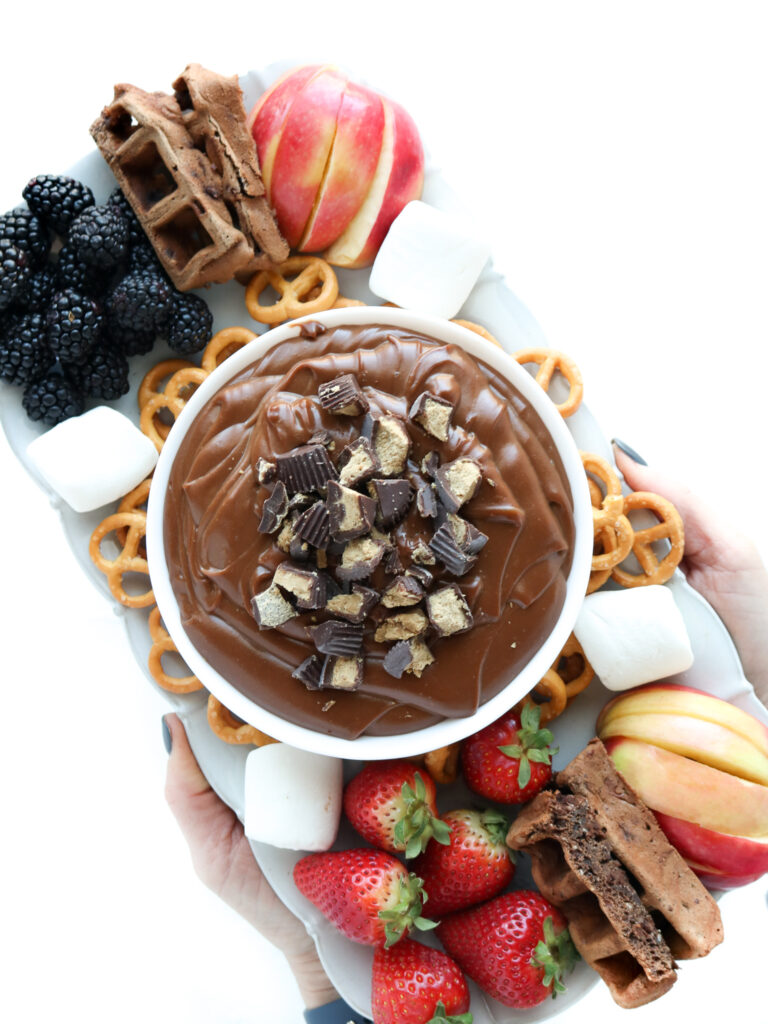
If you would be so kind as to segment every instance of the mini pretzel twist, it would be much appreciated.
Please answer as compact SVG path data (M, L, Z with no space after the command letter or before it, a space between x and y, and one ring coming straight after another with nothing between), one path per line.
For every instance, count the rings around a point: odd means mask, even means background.
M139 511L145 513L151 482L151 477L148 477L122 498L117 510L118 513ZM120 545L124 547L128 531L128 527L124 526L116 529L115 534ZM143 551L144 546L142 542L139 549Z
M620 480L617 474L606 460L596 454L581 451L580 455L590 488L590 496L594 509L595 530L614 524L623 511L624 501Z
M583 398L583 382L581 373L575 362L565 354L555 350L540 348L531 348L518 351L512 355L520 365L533 363L539 366L535 379L547 394L555 372L559 371L569 384L569 394L564 402L554 404L564 419L576 412Z
M631 587L664 583L672 577L684 554L684 530L682 518L670 501L654 493L641 491L631 493L625 497L625 513L646 509L651 511L659 521L655 525L635 530L631 549L641 568L641 574L633 573L618 566L613 569L611 575L615 581L626 587ZM660 560L652 546L656 541L668 540L671 548Z
M161 383L167 380L179 370L194 366L191 362L181 359L170 359L158 363L146 373L139 387L137 398L140 411L151 397L158 394L162 394L164 389L160 387Z
M139 547L144 541L146 529L146 513L138 511L132 512L117 512L107 517L96 527L91 536L89 548L89 554L97 568L106 575L108 585L114 597L125 607L137 608L146 607L154 602L154 597L151 587L144 592L137 595L129 595L125 590L123 584L124 573L135 573L149 576L146 559L138 555ZM119 553L114 559L108 559L101 553L101 543L108 534L127 526L127 535Z
M332 307L338 296L338 282L334 271L326 261L314 256L293 256L273 269L260 271L253 277L246 288L245 303L251 317L258 322L272 325L301 316L323 311ZM272 305L262 305L258 299L269 285L279 294L279 299ZM309 293L319 285L321 291L314 297L310 298Z
M458 776L458 764L461 742L457 742L429 752L424 755L424 764L431 777L436 783L447 784L455 781Z
M216 698L211 693L208 698L207 713L208 722L212 730L219 738L228 743L237 745L250 744L261 746L277 741L254 727L240 720Z
M331 308L337 309L340 308L345 308L365 306L367 304L362 301L342 296L338 296Z
M232 354L253 340L257 335L247 328L234 326L220 330L210 340L203 352L201 363L202 369L209 373L228 358Z
M569 702L586 688L594 677L594 670L588 661L580 644L574 634L572 633L566 642L560 654L551 668L556 672L564 683L567 698Z
M502 347L499 341L484 327L468 320L458 319L453 319L452 322L469 330L475 333L496 345Z
M595 509L594 516L595 538L600 541L604 553L592 555L592 571L597 572L612 569L625 559L632 548L634 540L634 530L628 518L622 514L612 521L608 514Z
M178 653L176 646L162 623L159 609L156 605L150 613L148 624L152 643L148 659L148 666L151 674L156 682L165 690L178 694L195 692L203 689L203 685L197 677L193 674L183 677L172 676L166 673L162 664L162 656L166 653Z
M537 705L540 709L540 724L544 725L559 716L564 710L567 704L567 695L564 682L553 669L549 669L532 690L541 697L545 698L543 702ZM529 695L525 698L524 703L533 703L533 698Z

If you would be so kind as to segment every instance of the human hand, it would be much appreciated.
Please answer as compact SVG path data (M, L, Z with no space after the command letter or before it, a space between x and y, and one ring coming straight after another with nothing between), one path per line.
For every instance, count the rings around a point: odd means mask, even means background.
M708 601L721 618L735 643L746 675L764 704L768 705L768 574L755 545L733 526L711 511L685 486L674 477L635 461L614 444L616 463L631 489L652 491L670 500L682 516L685 532L685 554L681 566L689 583Z
M307 1008L322 1006L338 998L320 963L315 947L304 926L282 903L264 877L253 855L242 826L233 811L219 799L201 771L193 754L182 722L174 713L164 717L171 736L171 749L168 763L165 794L167 801L189 846L195 871L206 886L243 917L284 954L293 972Z

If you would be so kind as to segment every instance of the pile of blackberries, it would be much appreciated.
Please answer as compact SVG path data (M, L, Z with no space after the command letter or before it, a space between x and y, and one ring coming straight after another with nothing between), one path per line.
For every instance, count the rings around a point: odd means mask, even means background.
M165 338L172 349L184 355L201 350L212 337L212 315L202 298L177 291L167 276L132 209L118 187L104 205L97 205L89 187L66 176L39 175L31 180L22 193L26 203L0 217L0 378L25 388L22 404L30 417L52 425L84 411L86 399L113 400L128 392L128 357L149 352L158 338Z

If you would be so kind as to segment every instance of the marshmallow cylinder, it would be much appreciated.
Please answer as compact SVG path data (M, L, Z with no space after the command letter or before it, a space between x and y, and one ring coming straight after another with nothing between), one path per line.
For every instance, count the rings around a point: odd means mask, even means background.
M342 774L343 760L301 750L283 743L271 743L254 750L248 755L245 768L245 833L250 839L284 849L308 851L326 851L332 846L337 836L342 806L343 779Z
M155 467L158 455L153 443L124 415L108 406L99 406L79 416L66 419L38 437L27 446L27 454L36 469L54 491L76 512L88 512L121 498L148 476Z
M659 584L620 591L600 591L586 597L574 628L574 632L596 674L608 689L618 691L671 676L689 669L693 662L693 653L683 617L669 589Z
M446 213L415 199L407 204L393 222L375 259L370 276L370 288L377 295L404 308L410 308L449 319L455 316L468 297L490 255L490 245L478 237L472 224L464 218Z

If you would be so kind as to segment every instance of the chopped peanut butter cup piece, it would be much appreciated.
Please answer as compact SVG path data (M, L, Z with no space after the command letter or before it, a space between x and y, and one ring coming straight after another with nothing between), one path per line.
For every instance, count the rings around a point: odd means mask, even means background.
M387 550L387 544L370 536L358 538L349 542L343 550L341 563L336 569L336 576L340 581L362 579L371 575L379 564Z
M340 593L330 598L326 604L326 609L334 615L353 623L362 623L372 610L379 603L380 597L378 591L354 583L349 594Z
M282 481L278 480L275 484L274 489L264 503L262 509L262 516L258 528L260 533L272 533L278 531L289 511L289 501L287 491Z
M417 564L415 565L411 565L406 571L406 575L412 576L420 582L424 588L429 588L434 580L433 573L429 571L426 567Z
M294 532L303 541L317 549L324 549L327 545L330 538L330 515L326 502L318 501L299 515L294 524Z
M482 471L480 465L473 459L462 457L441 466L435 473L435 486L439 497L448 512L455 512L476 494L482 479Z
M303 569L284 561L276 569L273 578L273 584L294 597L298 608L305 609L315 609L324 605L326 597L326 578L316 571Z
M364 662L363 657L345 657L329 655L324 661L321 678L321 687L350 691L357 690L363 682Z
M339 481L342 485L354 488L371 479L380 469L379 463L368 438L359 437L344 448L338 458Z
M329 480L336 480L337 474L324 446L320 444L307 444L296 448L286 453L276 456L278 478L283 481L290 495L315 491L324 491Z
M369 494L378 502L379 509L376 519L377 523L385 529L390 529L403 520L407 514L413 497L414 489L410 482L405 479L372 479L368 485Z
M428 434L443 442L447 441L454 407L453 403L427 392L423 392L412 405L409 414L409 419L419 425Z
M310 628L314 644L318 651L324 654L348 657L358 654L362 648L363 638L363 625L332 619Z
M449 584L436 591L427 595L426 601L427 613L430 621L437 632L442 636L449 636L469 630L473 624L473 619L470 609L462 592L456 584Z
M425 633L429 625L428 617L420 608L405 612L401 612L390 616L377 627L374 636L375 642L387 643L411 639Z
M330 520L330 534L336 541L349 541L369 533L374 521L377 506L375 500L334 481L329 481L327 491L327 504Z
M385 414L377 417L366 416L362 429L363 435L370 439L374 451L380 463L382 475L386 477L398 476L403 473L412 442L405 421L399 417L391 414Z
M296 670L292 673L292 677L301 681L308 690L321 690L322 663L316 655L311 655L300 664Z
M435 533L429 543L429 547L448 572L456 576L463 576L477 562L477 556L466 552L457 544L455 535L449 523L445 522Z
M435 662L435 658L431 651L423 639L417 638L409 641L412 657L411 663L406 669L407 673L416 675L419 679L425 669Z
M323 428L320 428L314 432L307 442L309 444L320 444L330 451L334 451L335 443L329 431Z
M276 463L264 459L259 457L256 464L256 476L259 484L267 484L271 482L275 479L277 472L277 468Z
M383 561L384 571L389 575L400 575L403 570L399 549L395 546L388 549Z
M336 415L356 416L368 411L369 404L354 374L347 374L339 377L334 380L320 385L318 389L318 397L323 408Z
M251 599L251 610L260 629L269 629L274 628L297 616L297 612L294 608L285 598L274 582L269 588Z
M425 668L434 662L434 657L425 642L418 637L411 640L398 642L390 649L384 659L383 664L384 670L396 678L400 678L405 671L420 677Z
M430 479L434 479L436 473L440 466L440 458L438 452L433 450L427 453L421 460L421 472Z
M419 603L424 597L424 590L421 584L414 576L402 575L397 577L383 589L381 603L387 608L412 606Z

